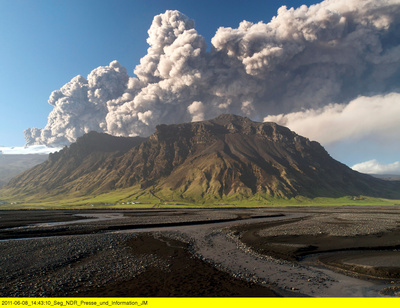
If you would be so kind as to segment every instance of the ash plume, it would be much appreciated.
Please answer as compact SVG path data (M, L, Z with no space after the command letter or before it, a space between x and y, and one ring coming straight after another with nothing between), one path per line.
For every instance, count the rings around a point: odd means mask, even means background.
M38 144L67 144L91 130L122 136L146 136L152 134L156 125L208 119L223 113L232 113L249 117L257 121L275 119L290 124L296 119L310 117L310 121L318 115L345 114L353 105L378 121L376 117L386 117L386 112L373 114L373 110L367 111L368 98L373 99L378 109L398 110L398 100L387 98L399 91L400 65L400 0L327 0L309 7L304 5L297 9L282 7L271 21L254 23L243 21L237 29L220 27L211 41L211 50L207 51L207 45L204 39L195 29L194 21L178 11L168 11L155 17L148 33L148 51L134 70L135 77L130 77L125 69L115 60L107 66L96 68L87 77L77 76L59 90L52 93L48 102L55 107L49 115L46 127L42 129L32 128L25 131L27 145ZM354 103L360 95L364 98ZM391 124L398 129L399 124Z

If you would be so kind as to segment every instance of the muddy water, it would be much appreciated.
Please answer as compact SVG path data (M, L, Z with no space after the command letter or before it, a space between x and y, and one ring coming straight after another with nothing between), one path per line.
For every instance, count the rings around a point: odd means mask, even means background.
M81 214L76 214L73 216L80 217L87 217L87 219L83 219L72 221L57 222L45 223L39 223L31 225L32 226L41 227L62 226L72 224L83 224L93 222L98 222L112 220L125 218L123 213L86 213L88 214L83 213Z

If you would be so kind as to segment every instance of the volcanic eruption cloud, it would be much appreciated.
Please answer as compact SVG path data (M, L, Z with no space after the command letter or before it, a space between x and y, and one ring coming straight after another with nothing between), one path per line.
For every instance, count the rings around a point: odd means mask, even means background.
M220 27L217 31L208 50L204 39L195 29L194 21L177 11L168 11L155 17L148 32L148 51L134 70L135 77L128 76L126 69L116 61L95 69L85 78L79 75L50 95L49 102L54 107L48 117L48 122L44 129L32 128L25 130L27 145L43 144L48 145L69 144L85 133L93 130L119 136L147 136L153 133L156 125L196 121L212 118L222 113L232 113L245 116L258 121L273 121L287 126L300 134L325 144L344 139L369 137L378 139L389 138L392 143L400 143L400 93L400 0L328 0L318 4L291 9L283 6L269 23L242 21L237 29Z

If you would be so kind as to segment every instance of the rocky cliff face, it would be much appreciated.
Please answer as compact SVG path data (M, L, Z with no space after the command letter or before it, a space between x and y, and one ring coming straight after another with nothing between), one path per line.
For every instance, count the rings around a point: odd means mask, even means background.
M231 115L222 115L212 120L175 125L161 125L157 127L155 133L147 139L137 138L120 138L98 133L91 133L81 138L74 144L58 153L51 155L48 161L28 171L11 181L7 187L19 194L95 194L117 189L140 185L143 190L149 190L162 196L174 194L184 199L198 200L203 199L217 199L225 196L243 198L258 194L284 198L300 195L308 197L324 196L331 197L350 195L368 195L386 197L396 197L392 184L354 171L332 158L320 144L298 135L286 128L273 123L258 123L242 117Z

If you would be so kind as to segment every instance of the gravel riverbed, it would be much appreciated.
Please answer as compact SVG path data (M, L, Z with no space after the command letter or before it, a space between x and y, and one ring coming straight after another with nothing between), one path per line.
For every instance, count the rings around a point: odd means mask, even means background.
M330 264L325 264L317 257L303 263L302 258L311 254L354 249L389 249L393 257L393 251L399 244L400 207L328 208L307 208L227 209L210 210L192 209L157 210L123 210L107 211L62 211L62 217L68 217L69 224L61 224L56 210L47 215L33 211L34 225L26 218L30 211L0 211L0 293L3 297L34 296L175 296L386 296L393 293L384 292L400 286L400 279L385 280L381 277L362 277L341 267L338 258L330 256ZM389 261L388 255L373 253L374 263ZM19 224L9 224L13 216L24 215ZM88 220L94 217L112 217L101 220ZM75 223L69 223L78 217Z

